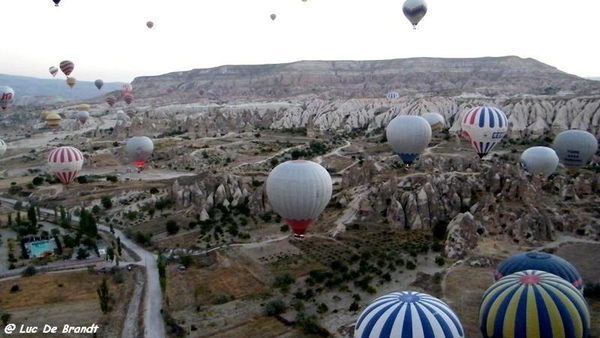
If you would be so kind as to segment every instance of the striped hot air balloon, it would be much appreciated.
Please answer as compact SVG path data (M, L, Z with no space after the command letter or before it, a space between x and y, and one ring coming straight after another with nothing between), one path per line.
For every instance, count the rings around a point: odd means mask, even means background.
M502 139L506 133L508 128L508 121L506 115L498 108L486 106L472 108L472 109L464 115L461 123L462 133L463 137L468 140L480 158L488 154Z
M386 94L386 98L391 100L394 99L398 99L400 97L399 93L395 92L389 92Z
M72 182L82 168L84 160L83 154L76 148L68 146L62 146L51 151L48 157L48 164L50 171L54 173L65 186Z
M527 270L538 270L554 274L566 280L579 290L583 289L584 284L581 276L575 267L568 261L558 256L542 252L528 252L516 254L510 257L500 264L494 274L494 280L496 281L507 275L517 272Z
M292 160L279 164L270 172L266 182L266 193L273 210L280 214L293 231L296 237L302 237L308 228L323 211L331 199L332 193L332 179L326 169L319 164L311 161L301 160Z
M123 84L122 89L123 94L127 94L132 92L132 85L128 83L127 84Z
M106 98L106 102L108 103L110 107L112 107L116 101L116 99L112 96L110 96Z
M133 98L132 94L128 93L129 94L125 94L123 98L125 102L129 105L132 103L133 99Z
M62 119L60 115L54 112L51 112L46 115L45 120L46 124L53 130L55 131L60 127L61 121Z
M525 270L504 277L490 287L483 296L479 312L479 324L483 338L577 338L587 338L590 333L590 316L586 301L583 296L574 286L557 275L537 270Z
M400 115L390 121L386 128L386 133L387 141L396 153L406 165L410 166L427 147L431 139L432 131L429 122L420 116Z
M407 338L456 338L465 336L464 330L458 318L448 305L436 298L424 293L409 291L395 292L378 298L367 306L356 321L354 338L394 338L398 337Z
M65 61L60 62L59 67L61 70L67 77L70 76L70 75L74 69L74 64L73 62L68 60L63 60Z
M52 76L55 77L59 70L57 67L53 66L51 66L50 68L49 66L49 71Z

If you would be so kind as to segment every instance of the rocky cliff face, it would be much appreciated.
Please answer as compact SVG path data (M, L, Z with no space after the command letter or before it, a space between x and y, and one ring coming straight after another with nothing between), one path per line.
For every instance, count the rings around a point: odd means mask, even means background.
M138 77L133 81L134 95L137 99L159 97L167 101L171 98L195 101L205 98L214 100L230 101L238 99L265 100L296 98L320 98L324 99L347 98L364 98L383 97L388 91L395 91L402 95L458 95L464 92L475 92L487 95L552 94L561 91L584 93L598 93L599 84L570 75L532 59L524 59L514 56L464 59L420 58L368 61L305 61L283 64L259 65L230 65L148 77Z

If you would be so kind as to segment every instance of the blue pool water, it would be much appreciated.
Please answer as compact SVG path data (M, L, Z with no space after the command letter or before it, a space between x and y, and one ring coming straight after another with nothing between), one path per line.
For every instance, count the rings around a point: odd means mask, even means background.
M38 257L43 256L43 253L48 252L53 252L56 247L56 244L54 239L50 239L52 240L46 240L27 243L27 245L30 251L30 256L33 257Z

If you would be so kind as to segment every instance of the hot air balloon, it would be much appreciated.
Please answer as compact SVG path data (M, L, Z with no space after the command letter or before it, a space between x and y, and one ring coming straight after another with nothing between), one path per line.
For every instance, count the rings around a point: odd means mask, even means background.
M399 93L395 92L389 92L386 94L386 98L392 100L392 99L396 99L400 97Z
M130 84L125 84L122 86L122 90L123 94L126 94L131 93L132 89L132 85Z
M145 136L137 136L129 139L126 144L125 150L128 155L134 160L138 168L141 169L146 161L151 155L154 147L151 139Z
M266 182L266 190L269 202L274 210L284 219L294 232L295 237L303 237L307 229L322 212L330 201L332 194L332 178L325 168L315 162L303 160L294 160L281 163L270 172Z
M403 12L405 16L410 22L413 26L415 30L417 25L426 14L427 12L427 6L425 0L405 0L403 7Z
M577 270L570 262L558 256L542 252L527 252L517 254L510 257L500 264L494 274L494 280L497 281L503 277L520 271L529 270L538 270L554 274L562 278L570 283L579 290L582 291L584 284L581 276Z
M46 124L53 130L57 130L59 127L62 119L61 116L56 113L52 112L51 112L47 114L45 118Z
M428 121L431 127L432 132L432 136L439 134L444 128L445 126L445 120L443 116L441 114L433 112L427 112L429 113L425 113L422 117Z
M130 121L130 117L122 110L118 110L115 115L116 115L116 119L122 121Z
M13 102L15 94L13 89L11 87L5 86L0 86L0 107L2 110L6 110Z
M125 94L123 100L124 98L124 100L128 105L132 103L133 99L133 98L132 94L128 93L129 94Z
M555 151L561 163L572 172L586 165L587 163L596 152L598 149L598 142L592 134L586 131L580 130L569 130L561 132L557 135L553 142L552 147Z
M68 60L66 60L61 62L60 62L59 66L61 70L67 77L71 74L74 69L74 63Z
M147 27L151 29L152 27L153 29L154 23L151 21L147 21L146 26L147 24Z
M98 90L100 90L103 86L104 84L103 80L99 79L96 79L94 83Z
M465 332L457 316L447 304L440 300L427 294L413 291L404 291L400 292L394 292L378 298L369 304L360 315L355 325L354 338L389 338L393 337L412 338L457 338L465 336Z
M89 113L86 111L78 111L76 117L79 122L83 125L86 123L89 118Z
M110 107L112 107L116 101L116 99L114 97L110 96L106 98L106 102L108 103Z
M547 272L536 270L524 270L504 277L490 287L484 294L479 311L479 324L483 338L502 338L506 337L517 338L587 338L590 333L590 316L586 301L583 296L573 285L556 275Z
M49 71L52 76L55 77L59 70L57 67L53 66L51 66L50 68L49 66Z
M81 104L79 105L78 105L77 109L80 111L84 111L89 112L91 110L91 106L88 104Z
M58 7L61 0L53 0L53 1L55 5L55 7Z
M6 143L2 140L0 140L0 156L3 156L5 153L7 149L7 147Z
M270 17L273 21L275 20L276 16L275 14L271 14Z
M66 186L77 176L83 165L84 159L83 154L76 148L68 146L62 146L51 151L48 157L48 164L51 172Z
M68 77L66 80L66 82L70 88L73 88L75 85L77 81L76 78L72 77Z
M400 115L390 121L386 128L386 133L387 141L394 151L406 165L410 166L427 147L431 139L432 132L429 122L420 116Z
M552 148L540 146L535 146L527 149L523 152L520 158L520 163L523 168L532 175L536 175L541 174L544 179L554 173L557 168L559 163L559 159L556 153Z
M508 121L506 115L500 110L494 107L483 106L473 108L468 112L464 116L461 123L463 137L468 140L480 158L488 154L503 138L508 128Z
M126 115L130 118L133 118L135 115L135 111L131 109L127 109L126 111Z

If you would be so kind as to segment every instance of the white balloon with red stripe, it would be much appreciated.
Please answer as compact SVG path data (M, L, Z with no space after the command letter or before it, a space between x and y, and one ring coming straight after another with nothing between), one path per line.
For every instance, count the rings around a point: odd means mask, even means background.
M10 87L6 86L0 86L0 107L2 110L6 110L13 102L15 94L14 90Z
M83 165L84 159L83 154L76 148L68 146L62 146L51 151L48 157L48 165L51 172L66 186L76 178Z
M292 160L280 164L271 171L266 182L266 190L269 202L273 208L288 224L292 229L295 235L303 235L307 229L323 211L331 199L332 193L332 178L325 168L315 162L303 160Z

